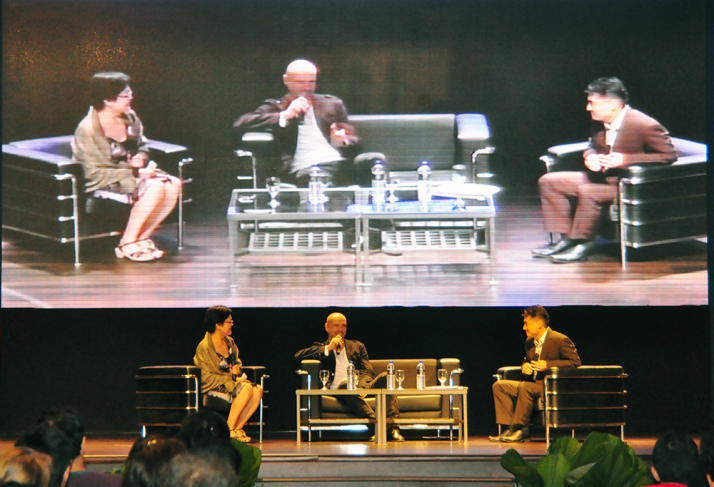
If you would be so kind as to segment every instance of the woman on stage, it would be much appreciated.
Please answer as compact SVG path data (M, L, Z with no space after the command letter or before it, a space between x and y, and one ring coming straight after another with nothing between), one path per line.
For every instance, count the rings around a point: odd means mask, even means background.
M208 309L205 317L206 335L197 347L194 362L201 370L202 375L201 386L206 407L220 411L230 411L227 422L231 432L231 437L247 443L251 440L242 429L248 420L259 406L263 392L260 386L249 382L241 370L242 363L238 357L238 348L231 337L233 325L232 312L230 308L223 306L213 306Z
M91 80L92 104L87 115L78 125L72 143L73 159L83 165L86 182L85 191L95 197L132 205L130 216L119 245L115 250L117 257L141 262L154 260L162 257L165 253L158 249L150 238L161 222L171 213L177 202L181 189L181 181L158 169L155 162L150 161L141 122L131 107L133 96L129 83L131 79L127 74L116 72L96 73Z

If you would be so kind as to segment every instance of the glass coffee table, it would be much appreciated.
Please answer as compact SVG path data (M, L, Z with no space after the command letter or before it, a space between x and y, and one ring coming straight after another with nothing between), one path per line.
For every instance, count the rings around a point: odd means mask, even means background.
M360 199L360 188L326 188L327 201L320 204L309 204L307 188L282 189L275 199L280 204L271 206L271 198L266 189L233 189L227 212L230 251L236 260L247 254L276 255L291 253L330 253L353 252L355 265L355 285L368 287L373 282L369 264L370 251L380 251L390 254L423 251L438 251L471 250L485 252L489 258L490 282L494 283L494 259L496 207L494 197L500 188L490 185L446 183L433 188L434 199L426 205L417 202L416 186L400 186L395 193L399 201L380 205L355 203L355 198ZM380 229L381 247L370 250L370 229Z

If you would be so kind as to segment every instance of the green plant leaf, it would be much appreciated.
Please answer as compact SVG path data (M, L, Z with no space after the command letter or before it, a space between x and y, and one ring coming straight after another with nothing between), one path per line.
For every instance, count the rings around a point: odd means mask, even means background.
M564 487L565 480L571 469L571 464L564 455L559 453L557 454L548 454L540 459L536 464L535 468L542 478L546 487Z
M534 466L526 462L520 454L514 449L509 449L501 458L500 462L502 467L516 478L516 481L523 487L545 487L543 479Z
M577 468L589 464L601 462L607 456L614 446L612 439L620 441L611 435L596 432L592 432L583 443L578 451L576 456L572 463L573 468Z
M571 486L577 483L583 477L587 474L592 467L596 465L596 463L591 463L579 467L571 471L568 475L565 480L567 485Z
M558 438L552 443L548 449L548 454L562 454L572 465L577 454L581 447L579 441L571 437L563 436Z
M257 480L262 460L262 454L261 450L251 445L239 441L235 439L231 439L231 442L241 456L241 466L238 474L241 486L250 487L254 487Z

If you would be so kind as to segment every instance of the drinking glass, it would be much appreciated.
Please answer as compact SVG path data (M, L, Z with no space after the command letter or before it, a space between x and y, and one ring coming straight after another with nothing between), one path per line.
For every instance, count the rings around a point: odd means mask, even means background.
M442 387L444 387L447 379L447 370L445 369L439 369L437 373L438 375L438 379Z
M402 386L402 384L405 378L405 371L402 369L398 369L395 373L395 377L397 381L398 385L398 389L396 390L404 390Z
M320 370L319 375L319 377L322 383L322 390L327 390L326 384L327 384L329 377L329 371L327 370Z
M390 178L388 182L386 183L386 187L390 194L387 200L393 206L399 199L395 194L395 192L399 183L399 179L395 178Z
M274 209L277 208L280 204L276 199L280 191L280 186L281 182L278 177L271 177L266 179L266 187L270 196L271 196L270 207Z

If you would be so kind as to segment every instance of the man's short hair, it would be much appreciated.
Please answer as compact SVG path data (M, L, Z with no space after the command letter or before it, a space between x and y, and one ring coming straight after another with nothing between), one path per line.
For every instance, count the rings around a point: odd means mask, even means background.
M182 422L177 438L183 442L190 451L201 446L212 442L217 439L230 440L230 431L226 421L217 412L207 409L202 409L184 418Z
M239 484L238 477L233 468L225 459L215 454L206 452L188 453L177 456L162 470L160 487L233 487Z
M590 83L585 91L588 95L595 94L605 96L615 97L621 100L623 104L627 104L629 100L629 95L627 90L622 81L615 77L602 77Z
M73 442L74 450L74 459L80 456L85 433L85 427L83 418L77 411L71 408L66 407L64 408L52 408L44 411L39 419L37 424L44 422L49 422L53 423Z
M696 445L692 438L683 433L672 431L665 434L657 440L653 450L652 462L654 468L657 472L661 483L674 483L687 484L698 467L699 457Z
M524 317L528 316L529 317L539 319L547 328L549 325L549 316L545 308L539 305L527 307L524 311L522 315Z
M120 487L158 487L160 483L163 469L174 457L186 452L186 446L180 441L173 438L164 438L156 436L150 436L136 441L128 456L125 469L120 482Z
M16 442L15 446L27 447L48 455L52 458L52 462L49 487L61 487L64 480L64 474L74 459L74 447L73 443L56 425L51 422L43 422L32 427L23 434Z

